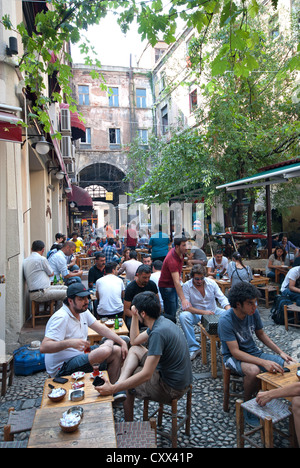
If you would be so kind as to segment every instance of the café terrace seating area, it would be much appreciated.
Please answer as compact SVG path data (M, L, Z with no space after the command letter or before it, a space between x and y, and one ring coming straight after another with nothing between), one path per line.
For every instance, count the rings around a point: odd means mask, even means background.
M68 376L66 384L53 383L53 379L45 378L40 400L40 406L31 410L29 427L22 425L22 411L9 410L0 443L0 447L54 448L59 447L153 448L162 446L162 440L166 438L170 447L193 447L193 433L196 429L193 417L194 401L201 402L202 395L199 391L199 377L196 372L195 383L181 400L174 400L169 412L157 404L152 414L153 402L145 401L141 403L139 420L131 423L125 423L120 416L121 409L114 409L113 396L101 397L92 385L94 375ZM198 327L199 342L201 337L201 354L198 359L200 364L206 371L205 376L212 385L217 385L218 391L212 412L219 415L223 413L223 418L231 417L231 428L234 427L230 447L243 447L247 441L251 447L250 435L245 431L241 408L243 387L241 380L237 382L233 373L228 372L222 364L220 349L220 341L216 332L212 332L199 322ZM261 415L260 440L261 446L274 447L273 423L288 419L288 446L297 446L291 412L287 411L287 406L276 405L270 414ZM259 305L268 310L271 304L279 293L279 283L270 281L265 275L266 258L246 261L253 271L253 278L251 282L261 290L262 296ZM12 358L2 356L0 364L2 379L2 399L14 387L14 379L23 379L14 375ZM85 272L82 280L86 282L88 270L94 265L95 257L83 253L77 254L76 263ZM39 324L39 310L33 304L32 330L40 328L54 311L52 303L47 316L42 310ZM76 419L76 428L62 426L62 415L68 413L78 416L75 409L79 407L83 408L83 416ZM231 286L230 278L224 277L215 281L226 295ZM182 273L182 283L189 281L191 268L186 261ZM73 395L81 389L74 390L74 382L82 382L84 390L84 399ZM274 388L278 385L276 381L265 381L263 375L261 379L263 388ZM63 397L51 398L51 392L57 388L65 389ZM90 330L89 337L91 344L98 342L102 337ZM124 320L122 326L114 332L124 335L130 334ZM290 380L297 379L294 366L288 376ZM137 249L139 261L148 249ZM294 306L295 321L292 325L297 325L298 311ZM18 434L25 432L28 436L20 440ZM161 427L164 419L168 427L168 431ZM182 445L181 427L184 434L185 443ZM286 321L285 328L288 332L289 325ZM210 424L206 419L204 425Z

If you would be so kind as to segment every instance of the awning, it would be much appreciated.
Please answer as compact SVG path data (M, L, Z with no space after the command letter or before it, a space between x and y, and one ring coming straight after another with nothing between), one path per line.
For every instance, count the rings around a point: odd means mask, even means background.
M87 190L83 189L83 188L76 185L71 185L72 191L70 194L67 194L68 201L70 202L74 201L77 205L77 207L89 209L93 209L93 202L91 197L87 191Z
M242 178L216 187L218 189L226 188L227 191L231 191L250 188L255 187L265 186L277 183L284 183L288 181L288 179L295 177L300 177L300 162L292 164L289 164L287 160L283 166L276 167L266 171L260 172L249 177Z
M71 128L72 140L77 140L85 137L86 130L85 126L81 120L79 118L79 114L76 112L70 112ZM67 109L69 108L69 104L65 103L61 103L60 106L61 109Z
M22 120L15 115L9 112L0 111L0 140L12 142L17 143L22 143L22 127L20 123Z

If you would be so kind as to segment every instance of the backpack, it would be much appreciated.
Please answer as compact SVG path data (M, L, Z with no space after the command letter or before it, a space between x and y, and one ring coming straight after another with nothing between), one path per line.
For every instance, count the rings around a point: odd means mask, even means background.
M294 302L287 298L287 296L278 295L275 299L273 306L270 311L270 315L276 324L283 325L284 325L284 305L290 305L294 303ZM293 312L291 312L291 315L293 315Z

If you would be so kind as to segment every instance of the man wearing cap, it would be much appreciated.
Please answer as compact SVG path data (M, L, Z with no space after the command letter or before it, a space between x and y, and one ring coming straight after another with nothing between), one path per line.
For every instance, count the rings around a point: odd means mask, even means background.
M62 307L50 318L47 324L44 338L39 351L45 355L45 361L46 369L51 377L66 375L70 375L74 372L78 371L89 372L93 371L92 364L96 363L100 363L100 370L107 369L111 383L116 381L119 375L122 363L127 356L128 350L126 342L119 336L103 324L97 321L88 309L89 299L89 292L82 283L74 283L69 286L67 292L67 296ZM90 346L87 340L88 332L88 327L107 339L100 346L96 345L92 346L90 353L84 353Z

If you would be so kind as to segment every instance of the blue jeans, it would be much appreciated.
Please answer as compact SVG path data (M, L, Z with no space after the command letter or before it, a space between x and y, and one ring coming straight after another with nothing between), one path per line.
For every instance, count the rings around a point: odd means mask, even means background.
M86 373L93 372L93 368L89 361L89 354L80 353L67 361L64 362L62 366L57 375L58 376L71 375L72 373L81 371ZM103 371L107 369L107 365L106 360L100 364L99 369ZM97 349L99 345L91 345L91 350Z
M252 354L256 357L259 357L260 359L269 360L274 362L278 364L282 367L284 366L284 359L277 355L266 353L262 351L257 351L259 352ZM231 356L226 360L225 365L227 367L233 370L239 374L240 376L244 376L244 374L241 366L242 362L238 360ZM262 372L266 372L266 370L263 366L259 366Z
M201 320L202 315L194 314L188 311L184 311L180 313L179 319L185 336L187 341L190 353L199 350L199 342L197 342L195 335L194 326L198 324ZM217 307L215 313L216 315L220 315L227 311Z
M288 288L287 288L282 292L282 296L285 296L289 299L294 302L296 302L297 306L300 306L300 293L293 292Z
M164 315L168 318L169 318L175 322L176 322L176 314L178 306L178 296L175 288L173 288L159 287L159 291L160 291L164 306Z

